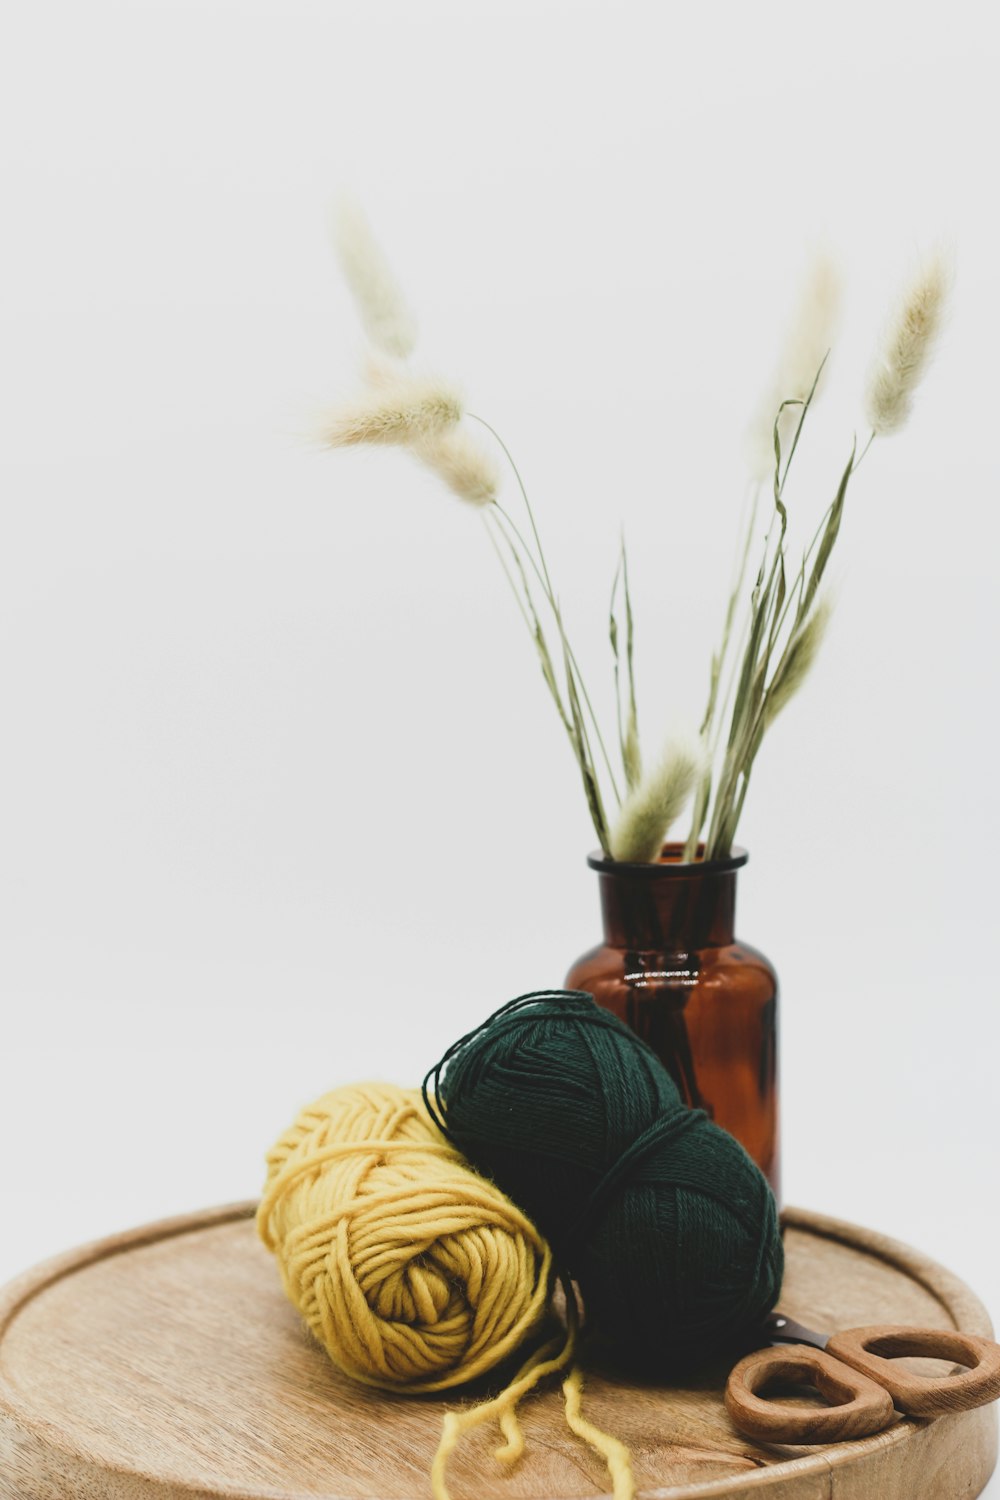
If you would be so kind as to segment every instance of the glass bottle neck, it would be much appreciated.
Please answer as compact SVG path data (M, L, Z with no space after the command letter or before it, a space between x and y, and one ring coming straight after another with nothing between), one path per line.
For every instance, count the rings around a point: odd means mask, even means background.
M730 945L734 940L736 869L699 871L698 867L664 864L651 867L606 866L598 871L605 941L609 946L629 950L650 950L669 953L686 953L709 947Z

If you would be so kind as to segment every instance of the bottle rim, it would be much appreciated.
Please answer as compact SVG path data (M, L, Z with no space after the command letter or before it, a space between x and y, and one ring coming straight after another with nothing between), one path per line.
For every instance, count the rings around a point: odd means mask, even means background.
M588 866L603 874L626 873L631 876L642 878L692 878L702 875L715 875L733 872L745 865L749 858L748 850L735 846L727 857L713 860L697 859L685 862L680 859L684 844L667 842L659 859L652 862L634 862L618 861L605 856L599 851L592 852L587 859Z

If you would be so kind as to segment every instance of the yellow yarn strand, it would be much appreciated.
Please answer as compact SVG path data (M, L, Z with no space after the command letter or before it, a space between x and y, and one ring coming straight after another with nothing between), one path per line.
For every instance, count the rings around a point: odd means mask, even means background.
M575 1366L563 1384L566 1420L571 1429L604 1458L612 1481L613 1500L634 1500L636 1489L632 1468L630 1451L621 1441L599 1429L582 1416L583 1373L579 1366Z
M499 1396L461 1412L450 1412L444 1417L442 1435L431 1467L431 1483L434 1500L453 1500L445 1482L445 1469L450 1456L465 1433L496 1416L507 1443L494 1451L495 1459L511 1466L523 1455L525 1444L516 1409L519 1402L542 1380L565 1369L574 1360L579 1332L579 1311L572 1285L565 1281L567 1329L564 1339L556 1338L534 1352ZM574 1365L563 1384L567 1425L605 1460L612 1483L613 1500L634 1500L636 1492L629 1448L585 1419L582 1414L583 1373L579 1365Z
M556 1339L539 1349L498 1396L462 1411L447 1413L443 1420L442 1435L431 1468L431 1484L435 1500L452 1500L445 1481L445 1471L448 1460L464 1434L495 1417L507 1442L495 1451L494 1457L510 1467L523 1455L525 1442L515 1408L520 1400L544 1378L563 1369L572 1357L575 1343L574 1335L570 1334L564 1339Z

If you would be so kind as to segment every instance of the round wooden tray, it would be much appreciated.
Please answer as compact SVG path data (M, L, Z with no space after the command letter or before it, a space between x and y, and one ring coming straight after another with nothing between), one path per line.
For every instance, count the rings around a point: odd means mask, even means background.
M0 1293L0 1496L5 1500L352 1500L427 1500L428 1474L447 1401L387 1396L352 1385L335 1371L282 1294L273 1260L256 1239L248 1203L159 1223L86 1247L28 1273ZM932 1500L979 1495L995 1463L997 1426L994 1406L924 1422L904 1418L877 1437L820 1449L756 1445L731 1428L721 1397L726 1367L680 1388L587 1377L584 1410L593 1421L630 1445L640 1494L648 1500L696 1500L747 1495L748 1500ZM832 1220L789 1209L785 1214L787 1266L781 1309L803 1323L829 1331L879 1321L907 1322L991 1334L989 1319L977 1298L953 1275L896 1241ZM464 1441L448 1467L454 1500L582 1500L608 1491L603 1463L565 1427L558 1389L530 1396L522 1408L528 1452L512 1473L493 1460L496 1429L479 1430Z

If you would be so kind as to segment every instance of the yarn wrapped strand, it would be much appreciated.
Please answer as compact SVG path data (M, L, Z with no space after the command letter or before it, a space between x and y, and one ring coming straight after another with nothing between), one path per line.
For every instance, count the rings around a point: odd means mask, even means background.
M267 1177L256 1219L259 1235L276 1256L285 1292L336 1366L357 1382L413 1393L439 1391L481 1377L519 1349L539 1328L550 1304L552 1252L540 1232L500 1190L471 1171L454 1145L442 1138L427 1117L418 1091L368 1083L331 1091L306 1108L267 1154Z
M783 1251L775 1199L765 1178L736 1140L709 1120L704 1111L686 1108L662 1063L631 1030L582 991L542 991L513 1000L449 1049L423 1082L424 1098L432 1117L475 1167L498 1184L548 1236L559 1267L579 1282L588 1324L621 1359L647 1370L667 1374L689 1369L738 1346L775 1305L782 1285Z
M562 1372L567 1426L605 1459L615 1500L633 1500L635 1488L628 1448L584 1419L581 1409L582 1373L574 1363L579 1318L572 1286L566 1286L566 1327L546 1328L553 1286L553 1252L536 1227L495 1185L481 1178L430 1121L419 1091L372 1083L333 1090L305 1108L267 1154L267 1178L256 1218L259 1236L275 1255L286 1294L335 1365L348 1377L367 1385L414 1395L442 1391L484 1376L524 1346L531 1352L497 1396L444 1416L442 1434L429 1476L435 1500L450 1500L445 1477L448 1459L465 1432L495 1418L505 1441L494 1456L512 1466L526 1448L516 1409L520 1401L545 1378Z

